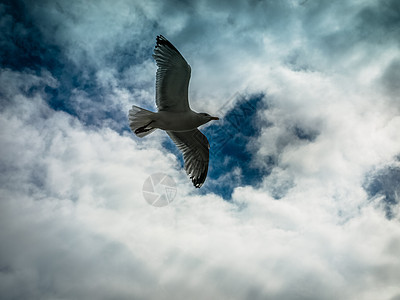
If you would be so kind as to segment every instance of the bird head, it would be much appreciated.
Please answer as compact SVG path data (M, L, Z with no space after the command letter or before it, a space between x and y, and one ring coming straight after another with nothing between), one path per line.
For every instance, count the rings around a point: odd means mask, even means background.
M212 116L207 113L198 113L198 114L201 118L201 119L203 122L203 124L207 123L212 120L219 120L219 118L217 117Z

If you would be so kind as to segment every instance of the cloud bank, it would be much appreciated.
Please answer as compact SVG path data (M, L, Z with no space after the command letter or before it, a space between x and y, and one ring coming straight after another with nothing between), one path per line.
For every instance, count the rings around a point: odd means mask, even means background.
M399 299L400 262L399 185L400 180L399 51L399 6L396 1L351 1L347 2L311 1L203 1L193 5L182 1L148 2L122 1L105 1L6 1L1 4L0 147L0 292L3 299L333 299ZM161 131L138 141L128 130L127 111L133 103L154 110L155 64L151 58L155 35L162 33L176 45L192 67L190 90L191 105L196 110L220 114L221 122L203 129L212 144L209 176L202 190L194 190L182 169L180 155ZM141 190L146 178L157 171L169 174L177 182L177 197L169 206L162 208L151 207L143 198Z

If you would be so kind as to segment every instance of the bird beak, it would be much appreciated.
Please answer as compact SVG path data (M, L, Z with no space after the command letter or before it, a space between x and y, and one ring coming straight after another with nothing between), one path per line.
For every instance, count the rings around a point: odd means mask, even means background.
M219 118L217 117L212 117L209 119L214 120L219 120Z

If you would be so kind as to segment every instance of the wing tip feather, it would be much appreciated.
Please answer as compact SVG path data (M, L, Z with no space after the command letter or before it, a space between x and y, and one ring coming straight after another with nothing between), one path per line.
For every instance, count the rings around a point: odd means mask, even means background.
M170 42L162 35L161 34L156 37L156 44L155 49L162 47L160 46L165 46L175 51L179 52L175 46Z

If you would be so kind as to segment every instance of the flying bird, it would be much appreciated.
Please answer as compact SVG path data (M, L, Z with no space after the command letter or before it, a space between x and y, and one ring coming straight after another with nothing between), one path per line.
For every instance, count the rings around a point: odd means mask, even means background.
M159 112L153 112L133 105L129 112L129 116L130 128L137 136L142 138L157 129L165 130L166 132L183 154L185 171L192 181L195 188L200 188L205 181L208 172L209 156L209 144L205 135L196 128L212 120L217 120L220 118L212 116L207 113L198 113L190 109L188 98L188 89L191 72L191 68L179 51L163 36L159 35L156 39L156 44L153 56L157 64L156 83L156 105Z

